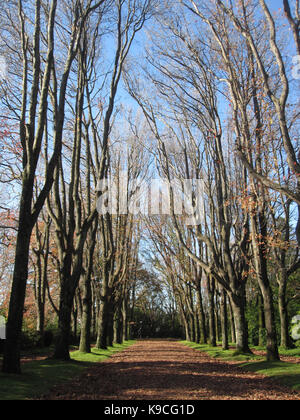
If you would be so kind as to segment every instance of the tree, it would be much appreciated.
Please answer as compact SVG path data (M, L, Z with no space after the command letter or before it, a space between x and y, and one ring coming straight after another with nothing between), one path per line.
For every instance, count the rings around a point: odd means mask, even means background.
M210 213L197 228L188 228L207 251L201 256L192 251L185 238L185 234L174 211L175 193L170 187L171 213L178 241L188 255L206 274L212 283L217 280L226 290L230 297L235 316L238 351L249 352L245 311L245 288L246 280L249 231L249 221L247 213L239 210L237 217L242 227L242 232L236 240L239 245L240 257L233 256L236 247L232 246L233 216L229 206L223 204L229 202L233 192L229 189L230 181L222 148L223 129L217 103L217 83L212 72L213 60L206 51L196 47L189 32L184 33L181 25L176 26L176 19L163 26L169 28L168 36L176 42L176 50L167 50L160 42L156 57L148 55L152 66L158 73L149 77L155 87L162 102L155 105L145 98L133 77L128 78L129 89L143 110L154 135L158 142L158 153L160 166L164 176L171 185L173 176L180 180L194 178L205 182L207 202L207 209ZM172 138L176 148L174 153L165 138ZM197 135L201 138L201 143L196 141ZM166 126L166 133L160 128ZM246 182L242 176L242 186Z
M72 64L75 58L80 41L84 24L89 14L104 2L93 3L91 0L82 5L79 1L72 3L70 8L74 11L68 50L62 75L58 83L59 78L54 60L57 1L52 0L49 10L44 11L40 0L35 1L35 16L32 30L33 36L32 42L30 46L30 34L27 29L28 15L29 11L23 1L19 0L18 7L20 26L20 43L23 59L23 72L22 101L19 118L20 135L23 157L22 191L20 200L18 230L14 270L7 326L7 336L3 366L3 373L20 373L20 341L26 286L28 274L28 264L30 241L31 234L38 217L53 184L53 176L60 157L64 124L64 115L67 85ZM55 116L53 127L54 136L53 143L53 152L47 165L47 171L43 187L37 199L33 201L34 182L47 123L48 111L48 99L51 88L51 80L54 84L55 94L59 94L54 105L53 112ZM45 66L42 70L41 48L42 36L42 12L47 23L46 54L44 58ZM32 82L29 83L29 71L32 63Z

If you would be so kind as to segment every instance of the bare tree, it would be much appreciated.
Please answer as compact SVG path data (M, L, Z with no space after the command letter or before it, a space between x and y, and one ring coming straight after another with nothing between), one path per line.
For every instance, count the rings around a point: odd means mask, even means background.
M22 102L19 119L20 123L20 136L23 152L22 192L20 201L18 235L16 245L16 254L7 328L7 336L3 367L3 371L7 373L20 373L20 336L22 324L26 285L28 273L28 259L31 234L38 217L53 184L53 175L59 159L62 145L62 137L64 125L64 112L67 86L71 67L76 55L81 38L83 26L89 14L99 6L103 1L95 3L91 0L83 4L79 1L72 3L73 18L69 41L68 51L62 76L59 83L56 77L54 56L55 52L55 37L57 1L53 0L45 14L47 22L47 51L44 68L42 71L41 49L42 31L41 22L43 9L41 0L35 0L35 16L33 25L32 58L29 44L30 34L27 30L27 12L22 0L19 0L18 5L20 28L20 43L23 59L23 73ZM41 148L48 116L48 99L51 86L51 78L56 87L56 95L59 91L54 111L55 117L53 147L53 153L47 165L47 171L43 187L37 199L33 203L34 180L41 152ZM29 84L29 65L32 60L32 80Z

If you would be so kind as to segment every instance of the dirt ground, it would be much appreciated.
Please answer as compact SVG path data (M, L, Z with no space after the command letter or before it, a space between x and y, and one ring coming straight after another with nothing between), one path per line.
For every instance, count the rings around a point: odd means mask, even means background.
M176 342L170 341L141 341L122 352L113 356L105 362L97 365L79 377L68 383L54 388L49 395L42 397L47 400L284 400L300 400L300 393L292 391L263 376L243 371L236 363L213 359L207 355Z

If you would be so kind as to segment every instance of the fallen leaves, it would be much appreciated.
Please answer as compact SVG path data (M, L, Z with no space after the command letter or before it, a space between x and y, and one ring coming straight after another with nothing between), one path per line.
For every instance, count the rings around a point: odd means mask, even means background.
M167 341L142 341L129 348L95 367L69 383L54 388L51 393L43 398L47 400L183 400L293 400L300 400L300 393L294 392L263 376L254 373L244 372L236 363L213 359L209 356L175 342Z

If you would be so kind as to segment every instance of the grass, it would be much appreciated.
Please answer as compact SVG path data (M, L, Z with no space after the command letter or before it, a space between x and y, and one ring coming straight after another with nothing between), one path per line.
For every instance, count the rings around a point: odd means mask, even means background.
M300 348L298 347L294 349L289 349L279 348L279 352L281 356L293 357L298 358L296 357L300 358ZM266 351L266 349L265 347L261 347L257 346L252 348L255 350L260 351Z
M134 344L136 342L133 340L125 342L122 344L114 344L113 348L109 346L107 350L101 350L93 348L92 353L88 354L84 353L80 353L79 351L75 351L71 353L72 360L79 362L90 363L98 363L103 361L115 353L121 352L129 346Z
M294 390L300 390L300 365L294 363L282 362L274 362L260 361L262 362L248 363L244 363L240 366L245 370L268 376L282 384L291 388Z
M49 359L42 361L34 361L27 363L22 366L22 375L7 375L0 372L0 400L24 400L34 398L48 393L52 387L67 381L79 375L86 369L97 363L102 362L114 354L123 350L134 343L134 341L128 341L120 345L114 345L114 347L110 347L106 350L102 350L92 349L92 354L84 354L77 351L71 353L71 362L56 361Z
M214 358L222 358L223 360L234 361L242 361L238 366L245 370L264 375L269 377L283 385L287 386L294 390L300 390L300 365L298 364L286 362L267 362L263 356L243 354L235 355L235 350L233 349L224 351L221 347L212 347L208 345L202 345L190 342L184 341L181 343L192 348L208 354L209 355ZM300 349L285 350L280 349L280 356L300 357ZM265 348L259 347L254 347L255 350L265 351Z
M215 358L221 358L225 360L245 361L254 360L260 360L263 358L260 356L249 354L240 354L236 355L234 349L227 350L223 350L222 347L212 347L208 345L201 345L199 344L186 341L183 341L182 344L186 345L192 348L208 354L212 357Z

